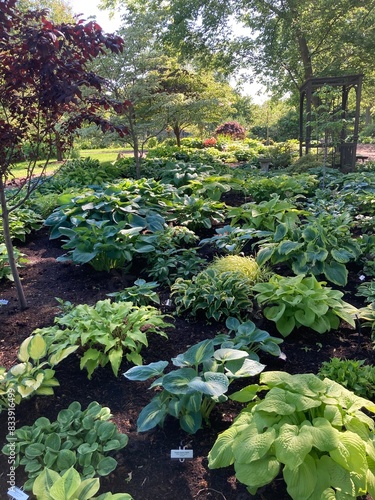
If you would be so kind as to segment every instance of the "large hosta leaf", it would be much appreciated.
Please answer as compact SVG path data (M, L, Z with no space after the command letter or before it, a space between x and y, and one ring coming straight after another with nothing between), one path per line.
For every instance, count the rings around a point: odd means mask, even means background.
M271 483L278 474L280 469L280 464L274 456L266 456L261 459L248 463L235 463L236 476L238 480L248 486L252 494L255 494L256 490L260 487Z
M214 396L218 397L226 393L228 389L229 385L229 381L227 377L222 373L212 372L205 372L203 378L199 377L196 377L189 382L189 386L192 390L197 391L210 396Z
M310 432L308 426L304 426L300 427L296 425L291 425L286 423L279 429L279 434L274 443L276 456L279 461L285 464L292 470L300 466L305 461L306 455L312 450L312 442L313 440Z
M316 466L315 461L311 456L307 455L302 463L296 468L284 467L283 474L287 486L287 490L292 499L307 500L314 491L317 481Z

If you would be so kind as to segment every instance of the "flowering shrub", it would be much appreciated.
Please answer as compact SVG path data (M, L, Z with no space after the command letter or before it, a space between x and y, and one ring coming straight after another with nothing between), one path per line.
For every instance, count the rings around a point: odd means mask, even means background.
M203 146L206 147L215 147L217 144L217 140L213 137L206 139L203 142Z

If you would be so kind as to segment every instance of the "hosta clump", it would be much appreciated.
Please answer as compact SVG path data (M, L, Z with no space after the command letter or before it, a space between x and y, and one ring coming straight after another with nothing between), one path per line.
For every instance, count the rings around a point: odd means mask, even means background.
M13 281L13 278L9 263L8 253L6 247L5 243L0 243L0 280L5 278ZM23 254L16 248L14 248L14 253L17 267L21 267L26 261Z
M375 366L364 364L366 360L351 360L347 359L331 358L330 361L323 362L319 371L318 376L321 378L328 378L337 382L353 392L357 395L373 401L375 397Z
M89 379L98 366L105 367L109 362L116 377L123 357L135 364L142 364L141 348L148 345L148 336L155 333L167 338L167 334L162 329L173 326L165 321L167 316L161 314L159 310L152 306L136 306L131 302L112 302L108 299L97 302L94 306L82 304L69 308L68 312L62 316L56 318L54 326L36 330L40 334L46 339L50 353L57 353L64 347L80 345L85 349L80 364L81 369L87 369Z
M279 344L283 343L283 339L277 338L270 335L267 331L259 329L253 322L249 320L241 323L237 318L228 317L225 324L230 333L225 333L216 335L214 341L215 345L220 344L222 348L229 348L243 350L248 352L250 358L259 361L259 351L261 351L276 356L283 357Z
M9 407L9 395L12 393L14 404L20 404L23 399L26 399L34 395L54 395L54 388L60 384L55 377L55 371L51 368L76 350L79 346L62 347L59 351L58 357L54 356L49 356L48 346L45 340L41 335L35 334L25 339L22 343L19 349L18 356L19 363L15 364L7 371L4 367L0 367L0 409Z
M266 318L275 322L278 330L285 338L296 328L303 326L310 328L320 333L339 328L340 318L354 327L355 323L354 315L358 312L356 308L342 300L343 293L325 286L327 282L318 282L314 276L308 276L300 275L292 277L284 277L274 274L267 283L259 283L253 286L253 290L257 292L256 299L259 305L264 306L263 313Z
M147 282L143 279L140 278L135 281L133 286L118 292L108 293L107 296L112 298L116 302L122 302L131 301L134 305L139 306L146 306L152 304L160 304L160 298L158 294L155 289L160 285L156 282Z
M312 374L291 375L284 372L265 372L260 375L260 384L249 386L230 397L237 401L250 402L230 427L219 436L209 454L209 468L225 467L233 464L237 479L246 485L251 494L256 494L258 489L270 483L282 472L288 493L293 500L310 500L355 498L366 494L375 495L375 446L374 421L362 409L375 413L375 405L369 400L359 397L339 384L327 378L323 380ZM257 394L265 391L266 395L253 401Z
M43 472L35 479L32 491L37 500L127 500L133 500L129 494L121 493L114 494L110 493L104 493L94 499L93 495L97 493L100 488L100 482L99 478L89 478L82 481L80 474L72 467L62 474L48 468L43 469Z
M252 309L253 304L251 298L253 295L252 286L247 277L241 272L220 272L214 269L206 269L187 281L179 277L171 287L171 294L174 300L178 315L186 312L192 316L196 316L201 313L205 315L208 321L212 320L219 321L224 318L232 316L240 319L246 317Z
M346 263L358 259L361 254L361 248L357 241L351 237L350 226L352 219L348 212L333 216L326 212L316 216L309 216L300 227L293 227L289 224L280 223L277 227L275 232L259 242L261 246L257 256L258 263L263 264L269 260L274 265L284 262L291 267L295 274L312 274L316 276L323 275L330 281L336 285L343 286L347 285L348 273Z
M162 426L167 415L178 418L182 429L189 433L195 433L201 428L203 421L208 425L211 412L215 405L228 399L226 394L232 381L236 379L257 375L264 369L264 365L250 358L249 353L243 350L228 348L220 348L215 350L213 340L204 340L190 348L185 352L172 359L172 363L177 368L164 375L164 370L168 365L168 361L161 361L129 369L123 376L131 380L144 381L150 378L159 377L152 383L151 388L158 387L158 393L152 400L141 412L137 421L138 431L146 431L158 425Z
M9 214L9 227L12 240L17 240L25 242L27 235L34 231L39 230L42 226L43 222L43 218L37 213L35 211L28 208L18 208ZM3 241L2 224L0 220L0 241ZM1 209L0 212L1 215Z
M227 272L235 272L240 273L243 277L247 279L250 284L254 284L260 281L266 276L266 272L261 268L253 257L249 257L237 255L230 255L223 257L216 257L212 263L207 268L212 269L220 273Z
M115 451L124 448L128 442L128 438L125 434L119 433L115 424L110 421L111 416L109 408L103 407L96 402L91 402L83 412L79 402L73 402L68 408L60 411L56 421L52 422L44 417L40 417L30 426L24 426L15 430L14 435L7 435L8 444L3 447L2 452L6 455L15 452L15 466L24 465L29 478L24 486L26 490L31 490L36 477L47 467L57 472L65 472L72 466L80 473L82 478L91 478L95 476L106 476L116 468L117 462L111 455Z

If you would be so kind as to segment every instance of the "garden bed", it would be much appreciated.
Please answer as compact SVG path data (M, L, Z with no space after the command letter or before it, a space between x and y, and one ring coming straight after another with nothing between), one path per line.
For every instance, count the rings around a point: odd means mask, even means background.
M288 498L283 480L277 480L251 497L244 486L236 481L232 468L208 470L207 456L219 432L227 428L243 406L238 403L230 402L219 405L213 411L211 428L204 428L194 435L188 435L180 429L178 421L171 418L166 421L163 429L158 428L145 433L136 433L136 420L141 410L152 398L148 382L132 382L121 376L131 365L126 361L122 363L119 378L115 378L109 366L96 370L91 380L87 379L86 372L80 370L78 355L74 354L56 366L56 376L60 383L53 397L34 397L16 407L17 426L30 425L41 415L55 421L58 412L77 399L84 409L92 400L110 408L119 430L129 436L129 444L117 454L118 466L109 476L101 479L101 491L128 492L137 500L213 499L242 500L247 498L278 499ZM106 298L106 294L132 285L137 275L123 275L120 271L98 272L87 266L80 267L67 263L57 263L55 259L61 254L60 242L49 240L47 230L43 229L30 237L27 243L19 249L27 255L29 263L21 272L29 308L21 313L18 309L15 291L9 281L0 284L0 297L9 300L9 305L0 309L1 339L0 364L8 368L16 362L17 351L21 342L37 328L50 325L59 311L55 297L77 304L82 303L92 304ZM261 358L269 370L284 370L290 373L317 373L321 363L333 357L365 359L374 364L374 355L367 328L361 334L350 328L340 328L340 331L333 331L321 335L310 330L298 329L281 344L287 359L283 360L270 356ZM168 332L169 340L158 336L152 337L149 348L143 351L144 363L170 358L186 350L189 346L215 334L222 326L201 321L188 322L176 317L173 321L175 327ZM185 446L194 450L194 460L182 462L170 460L170 450ZM346 290L346 300L356 303L355 290L358 283L358 277L354 268ZM7 457L0 455L1 499L6 497ZM5 442L7 412L0 414L1 444ZM17 484L21 485L27 478L19 467L16 472ZM265 321L264 328L278 336L273 324ZM133 269L134 273L143 271Z

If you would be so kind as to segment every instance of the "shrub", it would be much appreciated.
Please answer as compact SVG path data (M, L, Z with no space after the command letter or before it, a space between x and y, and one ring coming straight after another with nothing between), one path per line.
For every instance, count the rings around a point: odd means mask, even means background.
M217 140L213 137L206 139L203 142L203 146L206 147L215 147L217 144Z
M238 140L245 139L246 135L246 131L245 131L244 127L237 122L235 121L230 121L232 122L227 122L217 127L215 131L215 134L229 137L232 139Z

